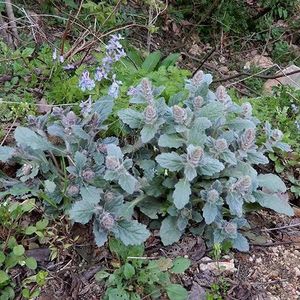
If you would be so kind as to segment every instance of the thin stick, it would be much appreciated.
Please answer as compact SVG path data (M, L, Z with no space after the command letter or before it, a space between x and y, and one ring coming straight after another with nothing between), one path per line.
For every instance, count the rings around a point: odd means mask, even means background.
M273 231L283 229L291 228L300 226L300 223L298 223L296 224L286 225L284 226L272 228L263 229L260 231L268 231L266 232Z
M12 130L13 126L14 127L17 120L17 118L16 116L13 122L8 130L6 134L1 142L0 146L3 146L4 143Z
M7 15L9 20L11 24L11 28L14 35L15 43L16 47L17 46L19 41L19 37L17 29L17 27L14 14L13 11L11 0L6 0L5 2Z

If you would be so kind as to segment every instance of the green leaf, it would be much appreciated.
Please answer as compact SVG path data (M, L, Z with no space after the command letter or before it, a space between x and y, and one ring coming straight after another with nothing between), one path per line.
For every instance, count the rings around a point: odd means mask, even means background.
M80 189L80 193L82 197L83 201L84 201L87 203L95 205L99 203L101 198L101 194L100 196L101 190L97 188L92 186L87 186L89 187L83 187Z
M247 161L252 164L268 164L269 162L268 158L262 153L261 152L253 151L247 153Z
M166 246L166 245L170 245L176 242L178 242L183 232L178 229L177 226L177 217L167 216L162 222L160 230L160 236L163 244Z
M85 155L78 151L77 150L74 157L76 168L77 170L81 171L84 167L87 161L87 157Z
M10 278L7 273L1 270L0 271L0 285L4 285L5 284L9 281L10 281Z
M237 193L233 192L228 192L227 196L226 197L226 203L229 205L230 213L239 217L242 217L243 211L243 200Z
M36 232L36 230L37 230L35 226L28 226L25 231L25 234L30 235Z
M173 265L172 269L171 267L171 272L174 273L183 273L190 267L191 263L192 262L188 259L183 257L178 257L174 260Z
M129 256L138 257L142 256L144 252L144 246L143 244L139 245L129 246L124 245L121 241L114 238L110 238L109 243L109 250L113 253L117 255L119 257L124 261L126 261Z
M167 68L170 66L176 65L174 64L177 62L181 55L180 53L172 53L170 54L161 62L160 66L165 66Z
M187 180L183 179L181 179L175 186L175 191L174 189L173 195L174 205L175 205L177 209L182 209L188 202L189 204L189 200L191 193L191 189L190 184Z
M120 287L120 288L107 289L109 290L107 292L108 300L131 300L129 295L126 291L126 290Z
M244 252L248 252L249 250L249 245L248 241L241 233L237 233L237 236L233 241L232 247L238 250L239 251Z
M18 256L22 256L25 252L25 250L23 246L24 245L16 245L15 247L14 245L13 251L14 255Z
M69 212L70 218L74 221L82 224L86 224L91 220L94 213L95 204L88 202L84 200L80 200L80 201L75 202Z
M100 282L104 279L110 276L110 273L107 272L103 270L102 270L98 272L97 272L94 277L96 278L94 279L98 282Z
M41 231L42 230L46 229L47 225L48 227L49 221L50 220L44 219L39 221L38 221L35 226L36 226L36 229Z
M210 224L214 222L218 214L219 210L217 206L218 205L216 205L212 203L206 202L203 208L203 215L206 224Z
M133 194L135 190L136 192L138 181L137 179L127 172L125 173L120 175L118 182L122 188L122 189L126 191L127 193L132 194Z
M18 145L26 146L34 150L42 150L44 151L53 148L52 144L50 143L44 138L36 134L35 132L28 128L22 127L18 127L15 131L14 136L16 141Z
M141 67L144 70L148 73L153 71L155 69L159 62L161 58L161 53L160 51L156 51L150 54L149 54L143 63Z
M114 104L114 100L112 97L108 96L104 96L94 103L93 110L94 112L98 113L101 122L104 122L109 116L112 112L112 111Z
M45 190L47 193L51 193L50 194L54 192L56 188L56 184L52 181L48 180L45 180L44 182L45 188Z
M258 191L259 192L254 192L253 194L259 204L264 207L269 208L279 213L285 214L289 216L293 216L294 215L294 211L287 201L283 199L281 199L275 194L268 194Z
M178 284L170 284L166 286L166 288L167 294L170 300L186 300L188 297L188 293L185 288Z
M206 157L199 163L201 163L200 170L201 170L201 174L204 175L211 176L222 171L224 169L224 165L218 160L210 157Z
M219 102L212 102L202 107L199 113L199 116L208 118L209 120L213 122L217 120L219 117L224 115L224 112L225 108L223 104Z
M37 262L35 258L33 257L29 257L25 259L25 263L28 268L34 270L37 268Z
M151 141L154 137L157 132L157 130L156 126L148 125L146 125L142 128L141 133L141 139L143 143L147 143Z
M14 149L14 148L6 146L0 146L0 161L5 162L6 162L10 159L11 159L15 150Z
M135 275L135 268L129 263L125 263L124 267L123 272L124 275L127 280L131 278Z
M96 244L99 247L103 246L106 242L108 238L108 232L102 229L100 226L99 221L98 223L95 219L94 221L93 228L93 232Z
M139 223L135 220L122 220L117 223L117 224L112 230L112 231L115 235L115 237L119 239L126 245L138 245L143 243L148 238L150 234L145 225Z
M155 159L159 164L162 167L167 169L171 171L180 171L184 166L183 160L181 156L179 156L176 152L173 152L169 153L163 153L158 155Z
M175 134L164 134L160 136L158 141L158 145L161 147L178 148L182 146L184 142L184 140L185 139L181 138Z
M277 192L282 192L282 193L286 192L286 187L283 181L277 176L273 174L261 174L257 176L258 184L259 186L267 189L268 191L276 193Z
M0 265L4 262L6 257L4 253L1 251L0 252Z
M134 129L139 128L143 125L143 117L142 113L136 111L132 109L125 109L118 112L118 116L122 121L123 123L127 124L130 128Z

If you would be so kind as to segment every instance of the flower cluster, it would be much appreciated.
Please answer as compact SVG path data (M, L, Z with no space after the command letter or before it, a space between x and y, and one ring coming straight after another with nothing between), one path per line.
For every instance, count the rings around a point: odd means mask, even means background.
M95 83L96 81L100 82L104 79L110 79L109 77L111 73L113 68L113 64L120 60L121 58L127 56L120 42L122 38L121 35L112 35L106 47L105 57L102 60L101 66L97 67L94 75L94 79L90 78L88 71L84 71L79 81L79 88L84 92L93 90L95 87ZM110 85L108 94L114 99L118 98L120 86L123 82L116 80L116 76L115 73L112 77L112 84Z

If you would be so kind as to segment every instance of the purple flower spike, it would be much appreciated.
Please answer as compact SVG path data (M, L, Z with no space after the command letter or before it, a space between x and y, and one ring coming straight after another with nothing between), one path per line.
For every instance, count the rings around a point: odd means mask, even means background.
M90 91L94 89L95 87L95 81L93 80L89 77L89 73L88 71L84 71L82 74L82 76L79 82L79 86L80 88L83 92L87 90Z
M113 82L111 86L109 88L108 95L115 99L118 98L119 94L120 86L122 83L121 81L117 81L116 79L116 75L114 73L113 78Z

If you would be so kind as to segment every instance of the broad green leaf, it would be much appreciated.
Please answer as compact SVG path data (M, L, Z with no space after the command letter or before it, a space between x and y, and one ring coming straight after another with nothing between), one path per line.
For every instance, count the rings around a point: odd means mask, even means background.
M109 116L112 112L112 111L114 104L114 100L112 97L108 96L104 96L94 103L93 107L93 111L97 113L98 113L101 122L105 121Z
M36 229L38 230L42 230L46 229L47 225L48 227L49 221L50 220L45 219L38 221L36 224Z
M170 284L166 286L166 288L167 294L170 300L186 300L188 297L188 293L185 288L178 284Z
M136 192L138 181L137 179L127 172L122 174L121 174L118 180L118 182L122 188L122 189L126 191L127 193L132 194L133 194L135 190Z
M14 245L13 251L14 255L18 256L22 256L25 252L25 250L23 246L24 245L16 245L15 247Z
M161 52L159 51L155 51L147 56L147 57L143 63L141 67L144 70L149 73L150 72L151 72L155 69L159 62L161 58Z
M135 220L122 220L117 223L117 224L112 230L115 235L115 237L119 239L126 245L137 245L141 244L146 241L150 234L145 225L139 223Z
M175 64L178 60L179 59L181 54L179 53L173 53L169 54L161 63L160 66L165 66L167 68L170 66L176 65Z
M35 258L33 257L29 257L25 259L25 263L28 268L32 270L35 270L37 267L37 262Z
M131 278L135 275L135 268L129 263L125 263L124 267L123 272L124 275L127 280Z
M139 128L143 125L143 114L132 109L125 109L118 112L118 116L122 121L123 123L127 124L130 128L134 129Z
M183 273L190 267L191 263L192 262L188 259L183 257L178 257L174 260L173 265L172 269L171 267L171 272L174 273Z
M44 138L40 136L30 129L28 128L22 127L18 127L15 131L14 136L17 143L17 144L29 147L34 150L43 150L43 151L52 149L53 147L51 143L50 143Z
M247 153L247 161L252 164L268 164L269 160L268 159L263 153L255 151L252 151Z
M232 243L233 248L237 249L239 251L244 252L248 252L249 250L249 245L248 241L241 233L237 233L237 235L236 239L233 240L233 245Z
M6 257L4 253L2 252L4 251L0 251L0 265L4 262Z
M160 236L163 244L166 246L166 245L170 245L176 242L178 242L183 232L178 229L177 226L177 217L167 216L162 222L160 230Z
M49 180L45 180L44 183L45 187L45 191L48 193L50 193L50 194L54 192L56 188L56 184L53 181Z
M277 175L271 174L261 174L257 176L258 184L259 186L267 189L268 191L276 193L277 192L282 192L282 193L286 192L286 187L283 181Z
M98 272L97 272L94 277L96 278L94 279L98 282L100 282L104 279L110 276L110 273L107 272L103 270L102 270Z
M109 241L109 250L115 254L124 261L126 261L129 256L138 257L142 256L144 252L144 246L142 243L141 245L127 246L119 240L114 238L110 238Z
M247 119L237 118L231 121L227 122L228 127L233 130L238 130L240 131L251 128L255 128L256 126L253 122Z
M209 120L213 122L215 121L222 116L224 116L224 112L225 108L223 104L219 102L211 102L206 105L202 107L199 113L199 116L208 118Z
M203 215L206 224L210 224L214 222L216 217L217 217L219 210L217 206L215 204L207 202L204 206L203 209Z
M93 226L93 232L96 244L99 247L103 246L106 242L108 238L108 232L102 229L97 221L95 219Z
M173 197L174 203L177 209L182 209L188 202L189 204L189 200L191 193L191 187L189 181L185 180L186 179L182 179L175 185L175 189L173 193Z
M141 133L141 139L143 143L147 143L151 141L154 137L157 132L157 127L153 125L146 125L142 128Z
M182 157L180 156L175 152L170 152L172 153L163 153L158 155L155 159L159 164L162 167L167 169L171 171L177 171L181 170L184 166L184 163Z
M276 194L268 194L258 191L259 192L254 192L253 194L259 204L264 207L269 208L279 213L285 214L289 216L293 216L294 215L294 211L287 201L284 199L279 198Z
M184 174L186 178L188 181L192 181L197 175L197 173L196 168L190 165L191 164L186 164L184 170Z
M201 163L200 168L202 176L203 175L211 176L222 171L224 169L224 165L218 160L213 158L207 157L206 157L199 163Z
M164 134L160 136L158 141L158 145L161 147L177 148L181 147L184 143L184 139L179 137L178 135L174 134Z
M82 170L84 168L87 161L87 157L82 153L78 151L75 154L74 158L77 170Z
M126 290L121 288L116 288L108 289L107 293L108 299L109 300L131 300L131 298Z
M226 203L228 204L231 214L240 217L242 217L243 211L243 200L237 193L233 192L228 192L227 196L226 197Z
M223 160L231 165L235 165L237 164L237 160L235 154L229 150L221 152L219 158Z
M89 222L91 220L94 213L95 204L84 200L80 200L80 201L75 202L69 212L70 218L75 222L82 223L80 224L85 224Z
M10 278L7 273L1 270L0 271L0 286L5 284L9 282L10 280Z
M6 146L0 146L0 161L5 162L6 162L10 159L11 159L13 155L15 150L14 149L14 148Z
M101 194L101 190L97 188L92 186L87 186L89 187L83 187L80 189L80 193L84 202L91 204L90 207L94 206L100 202L101 197L100 192Z

